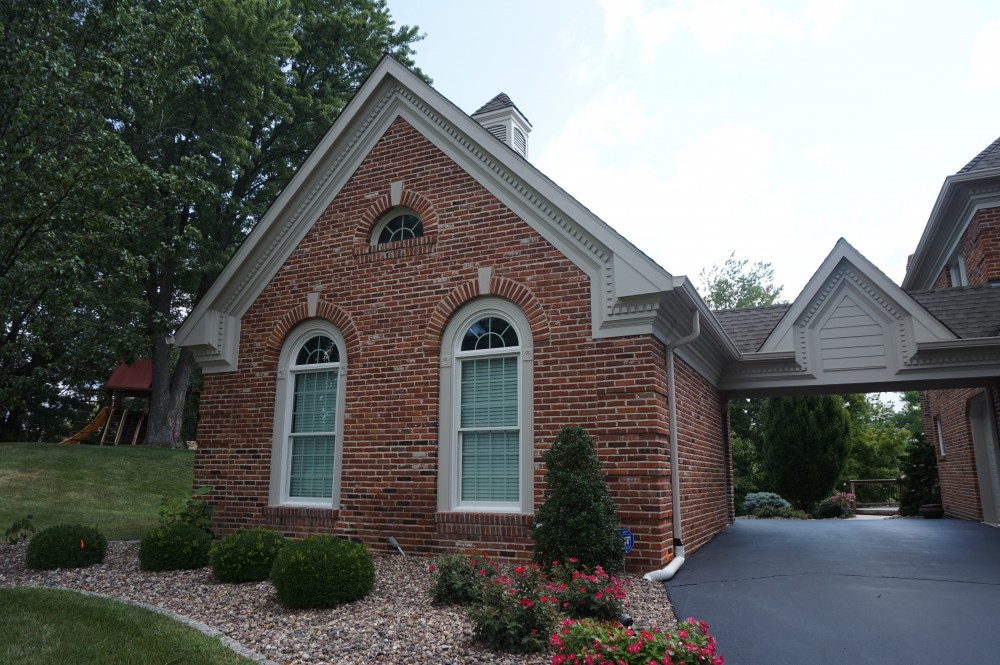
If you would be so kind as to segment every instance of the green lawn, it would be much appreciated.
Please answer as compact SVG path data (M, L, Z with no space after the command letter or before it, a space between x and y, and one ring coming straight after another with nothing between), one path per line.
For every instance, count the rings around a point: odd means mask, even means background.
M11 665L122 664L247 665L254 662L237 655L219 641L158 613L124 603L63 590L30 588L0 589L0 662Z
M0 443L0 527L0 539L14 520L29 514L37 530L57 524L76 523L99 528L109 540L135 540L158 524L158 516L162 498L177 496L192 489L194 455L193 451L127 446L110 447L28 443Z

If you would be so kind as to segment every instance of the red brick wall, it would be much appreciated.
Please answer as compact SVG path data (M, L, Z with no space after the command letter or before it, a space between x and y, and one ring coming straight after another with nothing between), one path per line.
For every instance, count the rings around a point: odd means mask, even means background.
M943 505L948 515L973 520L983 520L981 499L976 468L976 461L967 408L968 400L983 391L978 389L927 390L924 411L924 429L928 440L932 442L936 453ZM940 418L944 442L944 456L941 455L941 447L934 418Z
M484 549L503 558L527 558L531 555L530 515L437 514L437 443L441 332L455 310L479 294L478 267L492 267L491 292L517 302L530 321L534 345L535 505L541 504L545 472L539 458L563 425L586 427L597 443L624 524L636 533L636 548L626 560L631 570L658 568L671 541L666 387L662 344L649 337L592 340L589 278L404 121L396 120L242 319L238 372L206 376L202 395L195 483L211 485L217 532L223 534L247 524L269 524L294 537L321 530L361 539L377 551L386 550L385 537L393 535L407 552L432 554L455 549ZM289 331L307 318L308 293L319 292L319 316L334 322L345 336L347 367L340 510L288 508L268 505L276 374L279 352ZM721 399L705 381L686 368L681 372L682 448L693 452L683 471L685 503L692 506L685 537L696 547L725 527L728 451L723 450ZM372 224L390 208L390 182L404 181L403 203L417 211L426 224L424 238L396 243L377 253L366 245Z
M978 211L964 233L960 242L960 251L964 259L968 285L981 285L1000 280L1000 207ZM945 268L934 283L934 288L948 288L952 286L949 269Z

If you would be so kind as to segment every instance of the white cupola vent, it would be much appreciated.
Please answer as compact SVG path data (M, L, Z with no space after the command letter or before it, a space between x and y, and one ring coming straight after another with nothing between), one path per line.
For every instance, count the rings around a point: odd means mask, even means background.
M500 93L470 116L490 132L493 136L510 147L523 157L528 158L528 136L532 127L530 123L506 94Z

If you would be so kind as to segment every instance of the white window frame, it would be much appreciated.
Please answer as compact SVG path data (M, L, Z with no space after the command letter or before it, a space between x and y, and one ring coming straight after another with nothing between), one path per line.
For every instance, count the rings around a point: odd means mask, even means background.
M952 287L963 287L968 285L968 281L963 254L956 254L949 265L949 271Z
M343 336L337 328L327 321L313 320L300 325L288 336L280 354L276 379L275 413L272 446L272 457L269 501L271 505L334 508L339 508L340 487L342 460L347 363L346 347ZM338 373L335 431L334 471L332 497L312 498L289 496L291 457L291 430L296 373L325 370L336 369ZM297 353L303 344L317 334L331 337L339 349L340 363L305 366L301 369L293 369Z
M404 215L415 217L423 224L423 218L410 208L401 206L396 206L386 213L383 216L373 227L369 240L370 245L379 245L379 238L383 229L392 221L398 217ZM424 229L420 237L426 236L426 229Z
M934 416L933 421L934 421L935 429L939 445L940 457L944 458L946 456L945 449L945 443L944 439L942 421L940 416Z
M509 301L495 297L483 297L469 303L458 310L447 326L442 339L440 395L438 497L438 511L443 512L477 512L533 514L533 344L528 320L518 307ZM459 452L461 364L462 359L511 356L519 356L518 387L519 419L519 499L515 502L462 501L460 493L461 464ZM490 315L509 321L517 333L520 347L483 351L461 351L461 341L471 324Z

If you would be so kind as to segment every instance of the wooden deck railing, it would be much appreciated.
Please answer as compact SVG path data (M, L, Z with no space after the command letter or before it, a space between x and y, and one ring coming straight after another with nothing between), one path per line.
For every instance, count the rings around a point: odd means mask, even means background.
M885 507L898 507L901 493L901 482L896 479L861 479L861 480L849 480L850 492L855 495L857 500L856 504L858 508Z

